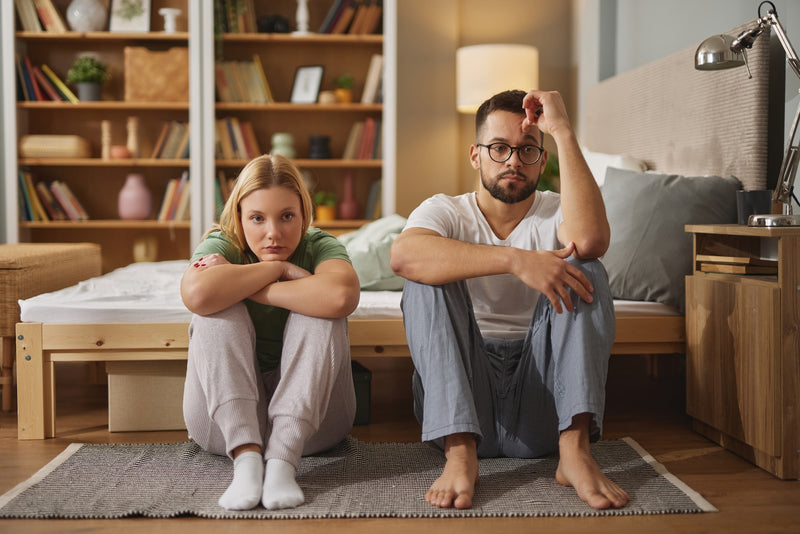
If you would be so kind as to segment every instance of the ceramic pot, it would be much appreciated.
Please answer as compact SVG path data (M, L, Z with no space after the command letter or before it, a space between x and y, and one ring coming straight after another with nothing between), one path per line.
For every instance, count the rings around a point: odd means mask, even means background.
M120 219L133 220L141 220L150 218L152 203L152 195L145 182L143 174L128 174L125 182L119 193L118 200L118 211Z
M107 20L107 10L104 4L99 0L73 0L67 8L66 13L67 20L71 29L78 32L101 31L105 29Z
M320 222L331 221L336 219L336 207L334 206L320 205L315 207L315 221Z
M359 207L354 196L354 179L352 173L347 173L344 182L344 193L343 198L339 206L339 218L346 220L358 219Z
M294 138L291 133L280 132L272 134L271 143L271 155L281 155L291 159L291 158L295 158L296 154L294 147Z
M102 87L101 84L90 82L76 82L79 101L97 101L101 100L101 91Z

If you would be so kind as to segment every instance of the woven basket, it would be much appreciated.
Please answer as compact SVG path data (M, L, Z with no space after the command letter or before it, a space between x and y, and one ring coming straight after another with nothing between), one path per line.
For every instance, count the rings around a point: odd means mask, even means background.
M19 322L20 310L17 300L32 297L39 294L53 291L73 285L81 281L101 274L101 245L91 243L47 244L22 243L0 245L0 337L14 336L16 323Z

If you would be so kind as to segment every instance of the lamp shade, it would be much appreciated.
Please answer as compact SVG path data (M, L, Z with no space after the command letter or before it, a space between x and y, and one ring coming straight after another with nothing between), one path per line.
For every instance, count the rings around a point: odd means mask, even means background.
M736 53L731 48L734 39L731 35L722 34L710 37L703 41L699 46L695 54L695 68L699 70L717 70L731 68L741 66L745 64L742 53Z
M456 54L457 106L459 112L474 113L484 101L495 94L506 90L515 89L529 90L538 88L538 49L532 46L512 44L487 44L463 47L458 49Z

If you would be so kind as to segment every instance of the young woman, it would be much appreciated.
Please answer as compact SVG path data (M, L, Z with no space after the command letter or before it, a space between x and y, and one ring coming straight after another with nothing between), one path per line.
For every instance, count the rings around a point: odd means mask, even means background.
M310 226L312 216L312 200L297 168L285 157L265 155L250 161L241 172L220 217L220 224L208 233L196 249L181 282L182 300L194 315L190 325L187 374L184 396L184 414L189 436L207 451L230 456L234 462L233 481L218 501L223 508L238 510L254 508L260 501L268 509L294 507L304 502L303 494L294 477L301 456L326 450L341 441L351 429L355 413L355 399L351 371L346 318L358 305L360 284L343 245L331 235Z

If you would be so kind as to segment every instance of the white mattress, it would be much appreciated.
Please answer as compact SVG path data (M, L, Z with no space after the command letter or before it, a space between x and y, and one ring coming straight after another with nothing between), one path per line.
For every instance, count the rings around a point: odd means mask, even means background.
M182 303L179 291L179 281L188 264L185 260L149 263L135 263L107 274L84 281L70 287L19 301L22 322L67 323L189 322L191 314ZM359 306L350 318L359 319L402 319L400 308L401 291L362 291ZM618 315L680 315L677 311L665 305L651 302L615 301L615 310Z

